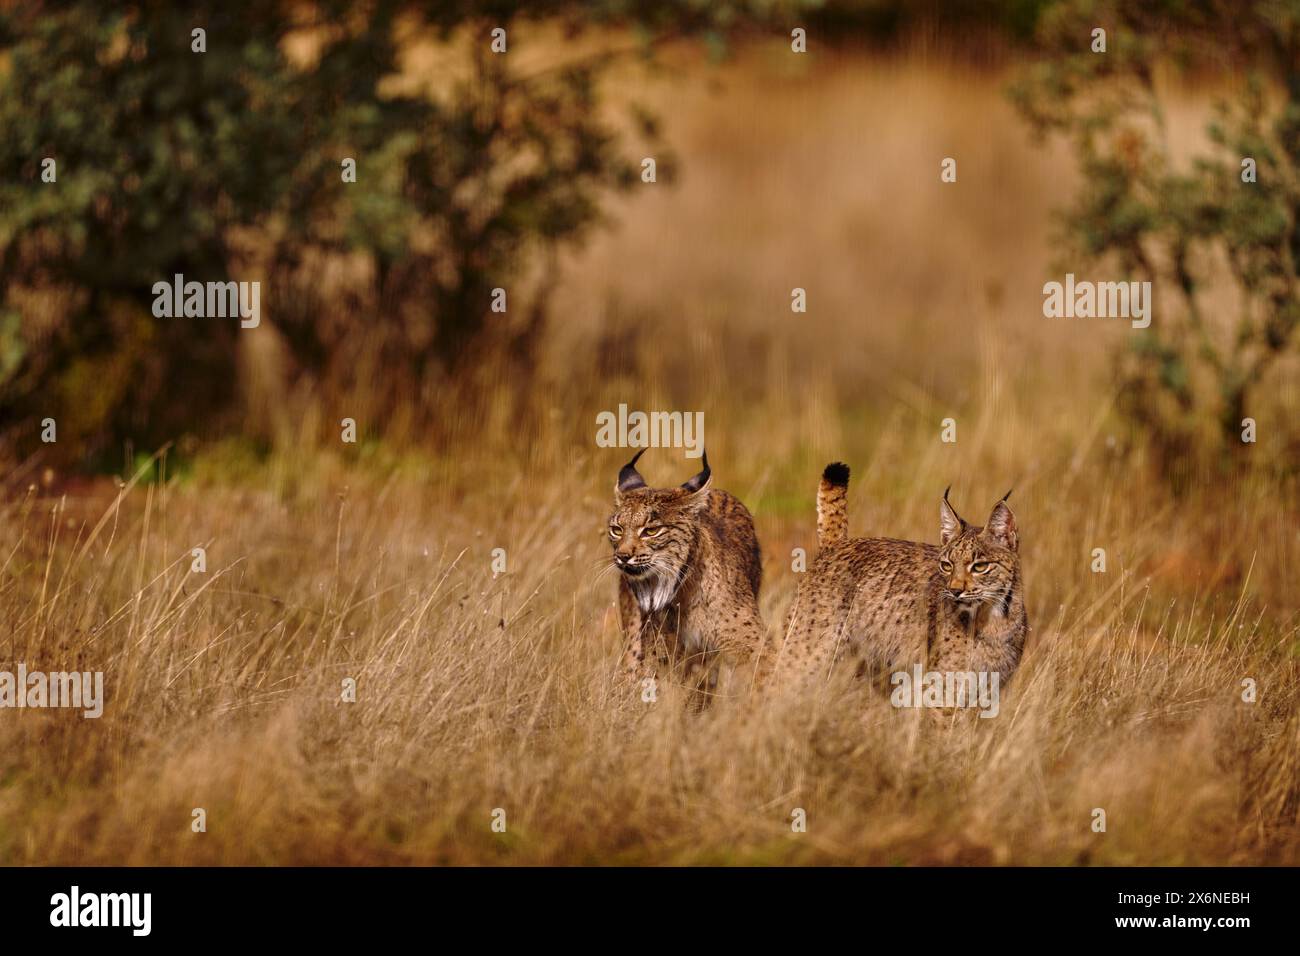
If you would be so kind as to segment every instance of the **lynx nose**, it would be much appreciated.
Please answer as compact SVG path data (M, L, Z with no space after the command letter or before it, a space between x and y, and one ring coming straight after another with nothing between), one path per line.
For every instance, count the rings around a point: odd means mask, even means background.
M960 586L954 587L949 585L948 590L953 597L959 597L963 595L965 591L964 587Z

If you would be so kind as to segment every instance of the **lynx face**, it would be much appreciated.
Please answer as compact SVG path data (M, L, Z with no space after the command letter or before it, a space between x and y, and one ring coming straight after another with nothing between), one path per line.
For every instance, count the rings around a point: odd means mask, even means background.
M941 507L941 547L937 570L944 583L943 596L966 610L973 610L982 605L991 605L995 613L1005 614L1016 582L1019 578L1018 536L1014 516L1004 499L995 506L988 522L983 528L967 524L949 505L946 491Z
M667 606L688 571L692 545L697 536L700 512L708 504L710 487L708 468L676 489L651 489L635 473L636 457L621 475L615 490L615 510L608 521L607 532L613 552L613 564L629 583L643 611L655 611Z
M613 550L613 561L618 570L632 580L648 574L658 574L676 578L685 568L691 543L694 539L696 518L704 496L700 493L690 494L680 489L646 490L625 494L609 519L608 534Z

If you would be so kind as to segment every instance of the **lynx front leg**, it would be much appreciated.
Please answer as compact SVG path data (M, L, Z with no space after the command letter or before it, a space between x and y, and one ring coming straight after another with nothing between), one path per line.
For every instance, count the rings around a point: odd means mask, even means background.
M678 613L675 607L648 613L642 610L625 581L620 583L620 614L626 644L622 660L622 668L626 674L640 678L657 676L659 672L673 666L678 653Z
M622 656L621 669L624 676L630 679L638 680L646 676L653 676L654 670L652 666L646 663L644 642L641 634L638 632L631 637L626 646Z
M626 643L622 658L621 667L622 673L625 678L638 681L654 674L653 666L647 663L646 617L641 610L627 582L620 579L619 592L619 607L622 630Z

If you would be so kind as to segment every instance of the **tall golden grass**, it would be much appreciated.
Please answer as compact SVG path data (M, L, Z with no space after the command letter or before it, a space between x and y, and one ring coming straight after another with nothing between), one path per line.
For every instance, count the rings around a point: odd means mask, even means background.
M802 75L759 50L700 84L654 88L685 163L679 188L646 190L616 212L622 226L568 262L543 370L525 385L488 366L472 382L425 384L424 397L446 409L437 435L378 441L361 392L250 397L250 417L279 421L269 456L233 439L188 456L182 476L110 486L35 487L0 508L0 668L104 670L108 705L99 721L65 711L0 711L0 862L73 864L502 863L1236 864L1300 862L1300 623L1288 570L1300 564L1295 478L1274 467L1203 480L1174 502L1112 410L1106 358L1128 328L1047 322L1039 293L1051 258L1046 214L1069 194L1068 156L1031 148L999 92L1002 77L914 59L835 58ZM776 641L793 591L792 548L814 549L813 495L820 466L841 457L855 468L849 509L854 533L935 540L942 489L974 521L1014 484L1033 636L997 718L940 728L839 677L814 696L751 694L744 672L730 673L713 708L693 715L670 683L650 705L613 681L620 644L602 525L624 451L595 448L595 414L622 402L641 409L703 409L715 481L751 506L764 550L763 612ZM652 484L680 483L696 465L665 449L641 460ZM356 447L336 440L341 417L358 417L365 437ZM958 157L959 183L939 184L939 159ZM789 313L792 287L809 289L810 314ZM938 441L943 417L957 419L957 444ZM191 572L191 548L207 548L207 573ZM1294 393L1279 385L1270 401L1294 411ZM492 549L506 549L507 573L493 576ZM807 811L807 833L791 831L793 809ZM343 679L357 680L357 702L341 701ZM1093 548L1106 549L1107 572L1092 572ZM207 832L191 831L193 809L206 810ZM1254 704L1241 699L1247 677L1259 687ZM492 831L494 809L505 810L506 833Z

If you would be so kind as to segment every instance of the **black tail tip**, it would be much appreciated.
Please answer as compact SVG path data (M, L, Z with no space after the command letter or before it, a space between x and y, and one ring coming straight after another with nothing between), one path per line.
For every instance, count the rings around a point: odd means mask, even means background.
M822 478L830 484L839 487L846 487L849 481L850 473L850 469L848 465L842 462L835 462L826 466L823 473Z

